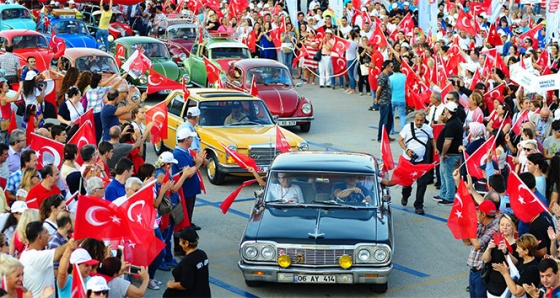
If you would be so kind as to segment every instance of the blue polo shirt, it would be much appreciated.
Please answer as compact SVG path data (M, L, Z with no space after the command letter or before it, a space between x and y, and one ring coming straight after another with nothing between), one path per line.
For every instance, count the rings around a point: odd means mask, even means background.
M187 166L191 167L195 165L194 160L189 151L184 149L177 146L173 152L173 156L178 162L177 164L173 164L172 169L172 174L174 175L179 172L180 172L182 168ZM200 182L198 176L196 174L191 177L186 179L182 186L184 197L191 197L201 193Z
M108 185L106 188L105 195L105 199L112 202L118 198L126 195L125 185L120 183L117 179L113 179Z

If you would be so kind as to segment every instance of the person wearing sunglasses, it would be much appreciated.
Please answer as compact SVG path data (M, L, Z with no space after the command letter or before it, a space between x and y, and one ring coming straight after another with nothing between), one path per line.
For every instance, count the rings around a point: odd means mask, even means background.
M89 279L89 280L86 285L86 289L87 289L86 295L88 298L95 297L108 297L108 294L110 289L107 284L106 279L100 276L94 276Z

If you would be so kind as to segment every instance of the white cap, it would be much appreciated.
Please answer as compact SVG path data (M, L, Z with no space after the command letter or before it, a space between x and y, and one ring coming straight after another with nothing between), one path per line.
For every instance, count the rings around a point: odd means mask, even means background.
M28 208L26 203L22 201L16 201L12 204L11 209L11 213L21 213Z
M70 256L70 263L73 264L78 264L95 265L99 263L99 261L92 258L88 251L82 248L78 248L72 252Z
M37 75L37 73L35 71L31 70L26 73L25 81L29 81L34 79Z
M326 29L324 33L326 33L324 34L328 33L332 34L332 30L330 29Z
M402 5L406 6L410 6L410 3L408 2L404 2L404 4Z
M179 130L177 134L177 139L178 141L186 139L189 137L193 137L197 135L197 133L196 132L192 132L191 130L187 128L182 128L184 129Z
M454 102L450 101L446 103L445 108L449 110L451 112L456 112L458 108L458 105Z
M165 152L164 152L159 156L158 160L163 163L170 163L177 164L178 162L174 157L172 153L167 151Z
M100 276L92 276L88 281L86 286L87 290L91 290L93 292L107 291L110 290L105 279L106 278L104 278Z
M195 117L200 115L200 113L201 113L199 108L197 107L190 107L189 109L188 107L187 117Z

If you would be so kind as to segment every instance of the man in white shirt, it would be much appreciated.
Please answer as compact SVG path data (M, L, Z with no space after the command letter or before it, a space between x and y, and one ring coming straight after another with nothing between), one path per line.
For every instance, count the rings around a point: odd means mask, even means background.
M72 248L76 248L76 242L72 238L65 244L60 246L55 249L45 250L49 240L50 236L44 227L42 222L38 221L34 221L29 223L26 228L26 235L29 242L28 248L23 251L20 257L20 261L24 266L24 287L33 293L33 297L39 297L43 288L55 285L55 280L53 263L60 260L67 246L71 246ZM54 294L50 296L55 297Z

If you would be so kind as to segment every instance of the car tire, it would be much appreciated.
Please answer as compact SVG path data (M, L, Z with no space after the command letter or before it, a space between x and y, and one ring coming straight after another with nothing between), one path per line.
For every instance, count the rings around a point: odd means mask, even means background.
M310 131L311 123L312 122L307 122L305 123L301 125L300 124L300 129L302 132L306 132L306 133Z
M383 283L385 284L371 284L370 286L370 290L375 293L383 293L387 292L388 288L388 283Z
M206 167L207 171L207 176L210 182L215 185L220 185L224 183L225 178L225 174L219 170L218 165L219 161L215 154L211 153L208 158L208 163Z
M160 144L153 144L154 151L158 157L160 155L164 152L167 151L169 151L169 148L168 148L164 145L163 140L158 143Z
M251 281L245 280L245 284L249 287L259 287L263 285L263 282L259 281Z

